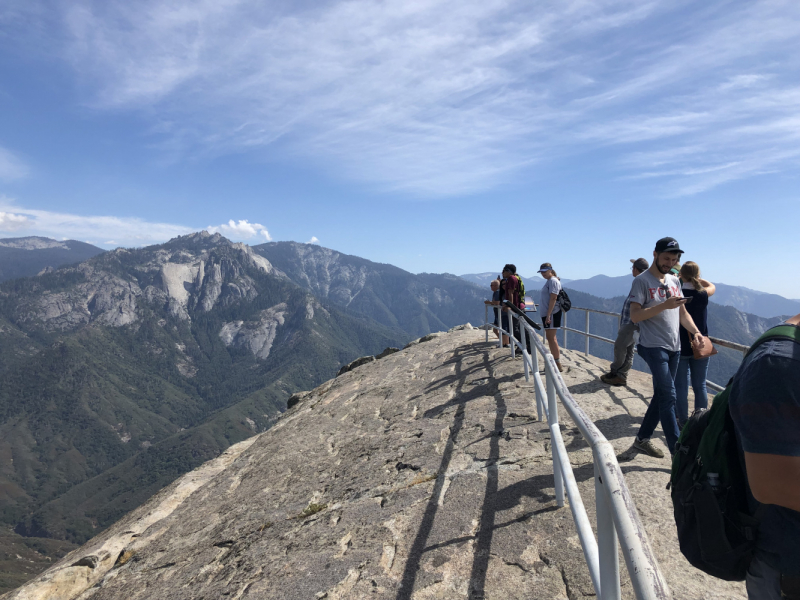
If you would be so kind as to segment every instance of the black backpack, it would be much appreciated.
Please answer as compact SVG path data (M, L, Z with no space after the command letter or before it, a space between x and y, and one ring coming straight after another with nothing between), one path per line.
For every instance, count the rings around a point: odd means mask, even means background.
M747 500L747 483L745 471L740 459L734 426L728 407L728 401L734 376L723 391L716 395L710 409L696 412L684 426L677 442L669 485L681 552L693 566L715 577L731 581L743 581L755 549L761 509L751 515ZM800 344L800 329L791 325L780 325L765 332L748 350L747 356L764 341L776 339L790 339Z
M570 299L563 287L558 294L556 301L558 305L562 311L567 312L571 309L572 304Z

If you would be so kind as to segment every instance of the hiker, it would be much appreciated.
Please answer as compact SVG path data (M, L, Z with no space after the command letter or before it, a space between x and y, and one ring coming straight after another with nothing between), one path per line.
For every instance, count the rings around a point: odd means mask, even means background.
M516 274L516 266L513 264L507 264L503 267L500 291L500 298L502 302L506 300L515 306L520 307L524 309L524 305L522 302L520 292L520 280ZM510 331L509 326L509 313L511 311L507 308L502 308L502 317L503 329L508 332ZM508 345L509 341L508 337L503 335L503 345Z
M748 355L738 370L731 387L728 407L734 426L740 457L745 468L748 486L748 503L752 513L761 517L755 545L755 555L748 568L746 586L749 600L800 600L800 343L785 335L764 342ZM785 325L800 327L800 313L787 320ZM754 513L760 502L762 506L760 514Z
M559 371L563 373L564 369L560 361L560 352L556 336L558 330L561 326L561 319L562 315L561 308L558 303L558 296L562 289L560 280L555 271L550 263L543 263L540 267L539 272L545 280L541 293L541 302L540 306L545 314L542 319L549 348Z
M621 314L620 326L614 346L614 361L611 363L609 373L600 376L601 381L611 386L627 386L627 374L632 366L634 355L634 334L639 331L639 326L630 320L630 305L631 299L630 294L624 302ZM649 268L649 263L645 258L631 259L632 266L632 277L636 277Z
M491 281L490 288L492 292L492 296L491 300L486 300L484 304L495 306L500 304L500 277ZM496 327L493 330L495 335L499 338L499 332L497 328L499 326L498 315L497 317L498 312L496 309L492 309L494 316L493 325Z
M676 395L674 381L678 366L680 351L679 329L682 324L699 347L704 345L702 335L684 306L687 301L682 295L680 281L669 272L678 261L683 252L674 238L666 237L657 241L653 254L654 261L651 267L634 279L630 294L631 322L639 324L640 337L637 349L639 354L647 363L652 375L654 393L633 444L635 448L657 458L663 458L664 453L649 440L660 420L670 454L674 453L677 439L679 435L675 414Z
M679 333L681 345L679 364L675 380L676 400L676 414L680 430L688 419L688 392L690 377L695 399L694 410L708 408L708 399L706 381L710 357L695 358L691 341L685 327L681 326ZM686 309L698 329L704 336L708 336L707 316L709 299L715 292L715 285L700 277L700 267L693 261L685 261L680 270L680 278L682 282L682 292L685 298L692 298L692 302L686 305Z

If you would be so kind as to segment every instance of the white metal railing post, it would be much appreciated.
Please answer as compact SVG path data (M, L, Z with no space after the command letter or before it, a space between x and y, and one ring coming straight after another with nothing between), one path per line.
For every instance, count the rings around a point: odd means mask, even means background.
M549 421L548 423L551 429L555 428L559 428L557 404L557 398L554 379L555 375L555 367L547 368L548 362L545 358L546 370L546 385L548 405ZM551 436L551 449L553 462L554 480L554 484L557 504L560 508L564 506L564 497L563 478L560 461L552 434Z
M508 310L508 314L509 318L508 320L509 334L509 342L511 353L512 358L515 358L516 346L514 342L514 334L513 336L514 328L514 321L515 315L512 311Z
M600 589L597 600L620 600L621 594L619 575L618 538L606 490L602 480L602 476L597 464L598 457L594 457L594 471L596 506L596 516L600 579Z
M539 387L536 382L539 375L538 358L538 351L535 343L532 343L531 348L531 363L534 370L534 392L536 403L537 415L537 419L540 423L542 420L543 412L542 408L543 398L541 398L539 391Z
M585 314L585 330L587 334L585 338L585 355L588 356L589 354L589 343L590 339L588 335L590 332L590 311L586 309Z
M521 350L523 354L524 370L526 383L530 381L530 371L528 362L529 358L529 355L527 351L528 343L528 335L523 318L520 316L519 321L521 338Z
M485 331L485 342L487 342L487 344L489 340L488 329L488 311L489 305L485 303L484 327Z
M502 348L502 340L503 336L501 328L502 326L502 312L499 306L494 306L495 313L497 322L497 329L496 329L498 336L498 348Z

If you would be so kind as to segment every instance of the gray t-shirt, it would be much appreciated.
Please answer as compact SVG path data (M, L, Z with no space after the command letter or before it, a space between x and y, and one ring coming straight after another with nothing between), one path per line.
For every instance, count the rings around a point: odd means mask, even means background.
M640 337L639 342L642 346L650 348L661 348L671 351L680 351L681 346L679 336L680 320L680 308L666 310L651 318L639 322ZM629 298L631 302L638 303L645 309L665 302L668 297L664 286L669 289L670 296L683 297L679 280L674 275L666 275L663 287L661 282L647 270L634 279Z
M558 295L562 288L560 281L555 277L551 277L550 279L546 280L541 292L541 303L539 311L546 317L548 311L550 300L550 295L554 294ZM554 306L552 314L557 314L561 309L557 301Z

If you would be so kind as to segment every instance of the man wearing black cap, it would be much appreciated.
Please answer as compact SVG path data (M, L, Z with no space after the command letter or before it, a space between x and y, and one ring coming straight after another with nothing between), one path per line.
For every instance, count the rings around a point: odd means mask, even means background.
M647 362L652 374L654 393L634 442L634 447L654 457L662 458L664 453L649 440L660 420L670 454L674 452L676 442L679 435L675 414L676 395L674 381L678 366L681 347L679 333L681 324L687 330L693 342L703 346L702 335L683 305L688 301L682 295L680 281L669 272L678 262L683 252L675 238L667 237L657 241L653 254L654 259L653 265L634 280L629 298L630 302L631 321L639 325L640 331L638 350L640 356Z
M630 305L631 301L630 296L625 299L621 313L620 327L614 346L614 358L608 374L601 375L600 380L607 384L617 386L627 386L627 374L632 366L634 355L634 334L639 330L639 326L631 321L630 314ZM631 259L632 267L632 274L634 278L638 276L649 268L649 262L643 258Z

